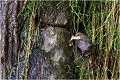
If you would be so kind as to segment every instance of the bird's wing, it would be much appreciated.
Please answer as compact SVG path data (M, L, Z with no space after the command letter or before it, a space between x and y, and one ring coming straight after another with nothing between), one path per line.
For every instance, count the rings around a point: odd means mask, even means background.
M87 37L85 39L81 39L81 41L91 44L92 44L91 40Z
M80 40L78 42L78 46L81 50L81 51L85 52L87 49L88 51L91 45L90 43Z

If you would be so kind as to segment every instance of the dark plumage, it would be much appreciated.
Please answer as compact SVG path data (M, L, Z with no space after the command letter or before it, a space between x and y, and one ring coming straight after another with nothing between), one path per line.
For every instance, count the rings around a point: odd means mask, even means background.
M78 46L77 44L78 47L82 52L83 53L91 50L92 48L92 44L89 38L82 33L78 32L80 33L76 33L74 37L73 35L70 40L69 46L72 46L73 44L73 40L77 40L78 42Z

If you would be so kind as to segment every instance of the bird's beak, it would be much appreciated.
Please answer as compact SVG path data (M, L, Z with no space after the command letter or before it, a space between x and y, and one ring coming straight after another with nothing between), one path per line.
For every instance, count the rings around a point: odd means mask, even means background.
M70 40L77 40L81 39L80 36L72 36Z

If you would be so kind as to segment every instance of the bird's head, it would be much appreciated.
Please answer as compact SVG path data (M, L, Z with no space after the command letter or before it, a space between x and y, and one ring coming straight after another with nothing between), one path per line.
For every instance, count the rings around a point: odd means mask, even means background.
M80 33L76 33L75 36L76 37L80 37L80 39L84 39L86 36L82 33L78 32Z

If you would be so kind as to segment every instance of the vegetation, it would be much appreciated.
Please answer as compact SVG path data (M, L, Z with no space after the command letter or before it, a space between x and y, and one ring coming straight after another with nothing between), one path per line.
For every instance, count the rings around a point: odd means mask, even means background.
M24 26L22 30L21 34L20 38L21 36L21 48L22 48L24 49L26 54L25 53L25 58L23 62L23 66L24 66L21 75L20 73L22 79L23 78L27 79L28 75L27 77L29 64L29 59L32 52L32 49L36 46L37 42L36 44L37 40L39 43L40 34L39 29L40 31L39 27L40 29L40 23L36 23L35 21L38 9L39 9L39 5L41 5L40 1L38 4L36 1L31 1L29 2L25 1L24 4L23 8L19 14L18 15L18 16L22 16L23 20L25 21ZM26 40L27 42L27 43L25 42ZM26 33L26 37L25 35Z
M73 34L74 32L78 32L80 25L81 22L85 29L84 31L91 39L94 46L92 54L94 55L94 67L96 66L96 70L94 71L90 71L89 68L87 72L93 72L87 75L90 76L86 78L93 79L93 78L98 79L108 79L106 78L117 79L118 77L118 71L119 65L117 65L119 60L119 47L120 49L119 38L120 31L119 27L120 27L118 22L119 18L118 13L120 9L119 10L120 3L119 5L118 1L89 1L71 1L70 0L69 5L71 8L71 12L72 16L71 16L73 20L72 19L73 26L71 27L72 29ZM88 65L92 65L93 63L89 62ZM83 75L85 74L80 74L79 76ZM80 71L82 70L81 68ZM84 73L86 74L88 73ZM84 78L83 76L82 78ZM79 67L79 64L78 65ZM83 69L84 71L84 68Z
M119 16L118 14L120 10L119 6L120 6L119 2L117 1L79 1L71 0L67 2L67 8L69 8L70 12L71 23L69 27L70 27L71 36L72 35L80 31L85 33L92 41L92 43L94 46L92 53L93 55L92 54L89 58L89 62L87 63L88 69L84 69L84 68L86 64L84 63L82 64L78 61L75 62L76 64L75 68L76 72L80 75L77 75L77 78L82 79L106 79L110 78L111 79L118 79L118 71L119 67L118 63L120 59L119 60L120 55L119 57L120 41L119 43L120 35L119 37L120 31L120 27L118 22L119 20ZM40 35L38 34L40 33L39 30L41 26L40 22L41 20L42 19L37 19L37 22L35 22L36 16L38 15L38 11L42 10L42 6L44 2L44 1L32 1L28 2L25 2L23 9L18 16L22 16L25 22L21 34L21 48L22 46L25 50L26 54L24 62L24 66L22 75L26 74L25 75L25 77L27 77L28 67L28 63L30 54L33 47L34 46L36 45L36 42L39 42ZM24 43L24 34L27 33L27 43ZM90 69L90 65L93 65L94 63L94 69ZM60 1L59 4L60 4L64 3L64 1ZM82 30L81 28L82 26ZM34 40L33 38L34 36Z

